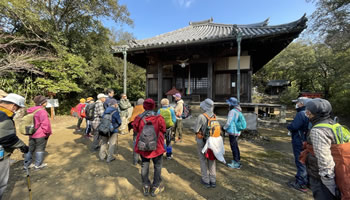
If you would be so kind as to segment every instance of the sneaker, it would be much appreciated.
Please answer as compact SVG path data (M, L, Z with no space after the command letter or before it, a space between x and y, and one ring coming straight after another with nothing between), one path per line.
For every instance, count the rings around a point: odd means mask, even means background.
M165 186L161 185L157 187L152 187L151 194L152 197L156 197L155 196L163 191L164 191L164 187Z
M25 170L29 169L34 168L35 164L34 166L34 163L32 163L28 166L24 166L23 169Z
M210 188L212 186L210 184L205 182L201 179L201 184L205 186L206 188Z
M173 155L171 153L171 155L166 157L167 160L172 160L173 159Z
M210 186L211 188L215 188L216 186L216 182L210 182Z
M38 166L34 165L34 169L38 170L46 167L47 165L47 163L42 163L42 164Z
M295 181L290 181L286 184L288 184L288 186L302 192L307 192L307 186L305 185L301 185Z
M148 196L149 194L150 187L148 186L143 186L143 192L144 196Z
M227 164L228 167L235 169L240 169L241 167L241 166L240 162L237 162L233 160L232 163Z
M175 143L181 143L183 141L181 140L183 139L179 138L177 139L176 139Z

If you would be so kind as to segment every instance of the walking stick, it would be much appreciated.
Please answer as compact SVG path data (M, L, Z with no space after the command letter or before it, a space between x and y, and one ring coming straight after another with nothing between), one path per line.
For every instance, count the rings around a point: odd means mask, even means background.
M32 200L32 196L31 187L30 178L29 169L28 168L26 169L27 177L26 175L27 179L27 183L29 194L29 200Z

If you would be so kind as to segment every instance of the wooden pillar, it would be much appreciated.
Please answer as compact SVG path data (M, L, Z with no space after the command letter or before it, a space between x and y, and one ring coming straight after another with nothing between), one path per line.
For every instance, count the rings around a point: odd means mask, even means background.
M252 71L251 69L248 73L248 99L247 99L249 104L250 103L252 102L252 84L253 86L252 79Z
M162 86L163 78L163 68L161 63L159 61L157 66L158 68L158 77L157 75L158 81L158 87L157 94L158 92L157 104L159 107L160 103L160 102L163 96Z
M212 89L213 81L213 65L212 58L209 58L208 63L208 83L207 94L207 98L209 98L213 100L212 97L213 99L213 87Z
M145 97L148 98L149 98L149 84L148 71L148 67L150 66L147 66L146 69L146 83L145 90L146 88Z

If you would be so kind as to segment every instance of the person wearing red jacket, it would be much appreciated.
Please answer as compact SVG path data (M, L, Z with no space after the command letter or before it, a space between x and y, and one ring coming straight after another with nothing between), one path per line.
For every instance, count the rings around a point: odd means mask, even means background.
M153 110L155 107L155 102L149 98L144 101L143 106L145 110L142 114L138 115L134 120L133 125L133 129L137 134L135 146L135 152L140 154L142 162L141 167L142 167L141 171L141 175L143 187L143 194L147 197L151 191L151 196L155 196L164 190L164 186L160 184L162 180L161 178L162 160L163 155L165 151L164 146L164 134L166 131L166 125L164 120L161 115L157 115ZM142 151L138 149L138 144L140 136L142 130L145 125L144 121L142 119L149 121L153 124L156 133L158 137L156 150L152 151ZM154 179L152 185L149 179L149 167L151 158L154 166Z

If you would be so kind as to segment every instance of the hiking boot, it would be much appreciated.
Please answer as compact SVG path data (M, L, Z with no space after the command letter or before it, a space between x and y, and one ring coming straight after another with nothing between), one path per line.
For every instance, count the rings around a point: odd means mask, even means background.
M296 181L290 181L286 184L288 184L288 186L302 192L307 192L307 187L306 185L302 185L300 184Z
M216 182L210 182L210 186L211 188L215 188L216 186Z
M164 187L165 186L161 185L157 187L152 187L151 194L152 197L156 197L155 196L163 191L164 191Z
M144 196L148 196L150 191L150 186L143 186L143 194Z
M34 165L34 169L39 170L46 167L47 165L47 163L42 163L42 164L38 166Z
M212 186L210 184L205 182L201 179L201 181L200 181L202 185L203 185L207 188L210 188Z

